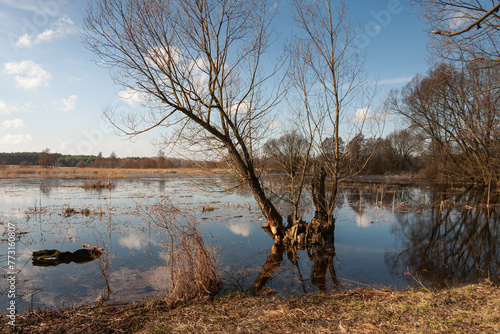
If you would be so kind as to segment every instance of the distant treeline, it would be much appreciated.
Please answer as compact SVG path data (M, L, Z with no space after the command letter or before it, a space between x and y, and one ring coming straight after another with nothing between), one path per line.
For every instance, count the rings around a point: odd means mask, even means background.
M103 157L102 153L96 155L66 155L58 153L52 153L47 149L42 152L28 152L0 153L0 165L9 165L32 166L37 165L48 168L53 167L72 167L117 168L191 168L202 167L213 168L224 167L225 164L211 161L205 162L194 161L178 158L174 158L162 156L145 158L135 157L119 158L113 153L108 157Z

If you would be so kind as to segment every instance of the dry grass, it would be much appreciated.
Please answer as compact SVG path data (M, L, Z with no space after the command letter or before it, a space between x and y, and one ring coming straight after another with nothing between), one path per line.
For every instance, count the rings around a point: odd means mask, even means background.
M215 210L215 205L206 203L207 204L203 204L202 208L202 212L204 213L206 212L210 212Z
M150 223L159 227L163 242L162 246L166 253L167 265L169 272L169 289L167 293L167 300L174 304L184 303L192 299L218 294L221 284L213 252L205 243L197 228L198 224L194 216L189 215L186 211L182 211L172 204L169 198L163 198L160 202L153 205L142 207L143 211L147 216Z
M443 291L400 291L361 289L344 292L298 296L285 299L279 297L253 296L240 294L209 299L199 299L181 306L173 307L164 301L148 301L126 305L113 305L85 306L51 312L39 311L17 316L18 332L43 333L160 333L168 332L181 333L449 333L500 333L500 288L485 284L479 284Z
M148 169L96 168L60 167L52 168L43 168L39 166L21 167L23 166L8 166L0 170L0 178L38 177L51 178L88 178L111 179L127 178L135 176L139 174L150 174L148 175L157 174L188 173L194 173L198 174L207 173L207 170L195 168L182 168L160 169ZM223 173L227 171L221 169L212 170L210 171Z
M110 190L115 186L109 181L105 182L100 180L98 180L94 182L87 182L80 186L84 189L87 190L99 190L106 189Z

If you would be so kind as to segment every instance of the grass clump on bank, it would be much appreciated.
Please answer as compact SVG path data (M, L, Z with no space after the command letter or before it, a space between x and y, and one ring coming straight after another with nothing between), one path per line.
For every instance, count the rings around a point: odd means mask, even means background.
M240 294L204 299L199 299L174 306L166 301L148 301L125 305L115 305L85 306L54 311L36 311L18 316L16 320L19 332L42 333L110 333L114 332L135 333L159 333L163 332L186 333L216 332L235 333L357 333L500 333L500 288L485 283L439 291L410 290L400 291L365 289L355 289L350 291L296 296L285 298Z
M166 265L169 271L169 288L167 292L167 300L174 304L181 304L193 299L215 295L220 291L221 281L219 276L213 251L206 245L198 230L198 223L195 217L173 205L167 196L159 202L142 208L147 217L150 224L158 227L162 237L162 247L166 254Z

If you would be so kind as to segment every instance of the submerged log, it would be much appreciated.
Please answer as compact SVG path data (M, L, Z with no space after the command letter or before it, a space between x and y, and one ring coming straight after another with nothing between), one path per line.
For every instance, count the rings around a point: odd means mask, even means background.
M98 247L83 244L84 248L85 246L91 249L79 249L73 252L65 251L67 252L61 252L55 249L49 249L32 252L32 264L35 266L56 266L60 264L64 263L68 264L72 262L79 263L84 263L89 262L101 256L102 249Z

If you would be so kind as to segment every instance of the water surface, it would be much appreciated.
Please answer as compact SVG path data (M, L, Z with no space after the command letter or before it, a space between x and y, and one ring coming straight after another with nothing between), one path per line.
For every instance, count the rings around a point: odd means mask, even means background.
M0 180L0 221L3 228L1 266L7 272L7 223L15 224L18 240L16 244L16 290L18 312L29 308L55 308L94 302L106 294L106 277L111 290L110 302L129 302L149 298L162 298L168 286L168 275L162 230L148 223L144 208L167 197L178 207L195 216L203 232L205 241L216 253L217 263L224 281L224 291L262 289L286 295L363 286L402 288L421 285L438 288L488 279L499 282L500 236L497 210L486 210L474 204L475 199L469 195L452 194L414 186L360 185L343 188L336 213L335 244L328 247L314 247L308 250L287 250L273 247L274 242L261 228L263 216L249 193L244 191L223 194L198 187L210 181L203 175L167 174L158 177L142 177L113 181L113 190L87 191L79 186L89 180L25 178ZM72 252L82 248L82 244L106 247L108 256L83 263L72 262L41 266L31 260L32 252L47 249ZM2 289L0 305L8 305L7 290ZM309 220L314 213L307 209L303 214L305 220ZM68 209L86 213L72 214Z

